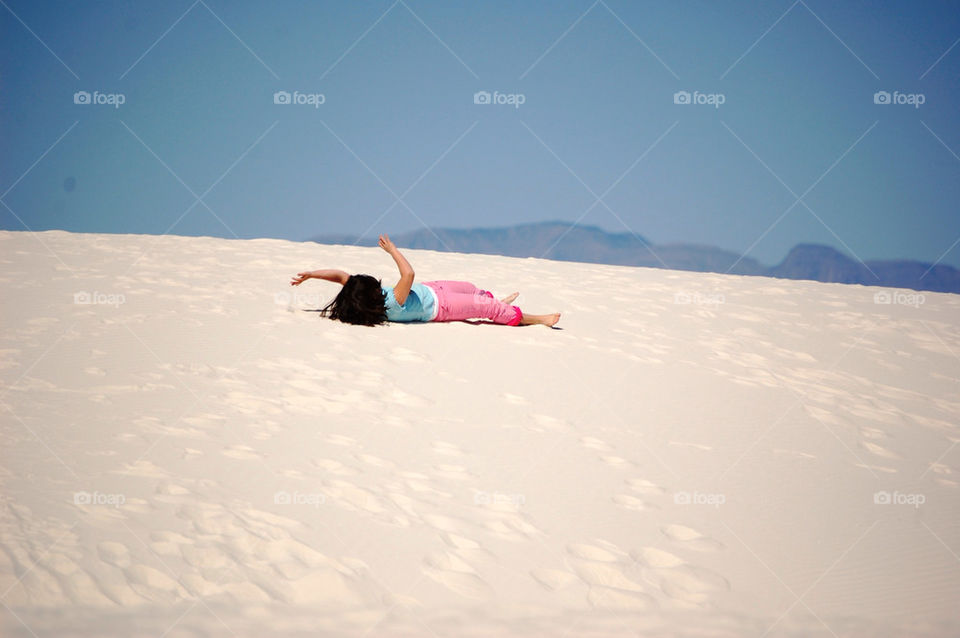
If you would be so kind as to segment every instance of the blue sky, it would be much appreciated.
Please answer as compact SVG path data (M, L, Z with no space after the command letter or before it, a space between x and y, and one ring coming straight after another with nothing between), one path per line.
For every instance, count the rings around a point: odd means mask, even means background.
M5 0L0 4L0 228L303 239L322 233L395 233L426 227L487 227L557 219L636 233L655 243L708 243L776 264L796 242L826 243L862 259L909 258L960 266L960 44L960 4L952 2L701 1L397 2L249 2L205 0L76 3ZM475 104L481 90L508 103ZM274 103L280 90L305 103ZM904 103L875 103L878 90ZM680 90L702 103L675 103Z

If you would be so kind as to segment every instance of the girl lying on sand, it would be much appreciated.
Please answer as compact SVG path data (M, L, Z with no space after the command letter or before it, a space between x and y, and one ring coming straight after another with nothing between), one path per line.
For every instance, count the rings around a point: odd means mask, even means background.
M514 293L501 300L496 300L490 292L479 289L470 282L444 280L414 283L415 273L409 263L386 235L379 235L379 245L393 257L400 271L400 281L393 287L382 286L380 280L368 275L352 275L340 270L319 270L298 273L291 281L291 285L298 285L313 277L342 284L343 288L332 302L322 309L321 314L346 323L365 325L376 325L387 321L404 322L457 321L474 318L488 319L495 323L514 326L537 324L552 326L560 319L560 313L537 315L524 314L518 306L510 305L519 293Z

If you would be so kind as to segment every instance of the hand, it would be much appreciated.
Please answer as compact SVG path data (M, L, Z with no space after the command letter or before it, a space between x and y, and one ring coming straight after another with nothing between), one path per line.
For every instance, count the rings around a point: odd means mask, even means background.
M290 282L291 285L298 285L313 277L312 272L301 272L296 275Z
M393 243L386 234L381 234L379 237L379 246L387 252L392 254L396 249L395 245Z

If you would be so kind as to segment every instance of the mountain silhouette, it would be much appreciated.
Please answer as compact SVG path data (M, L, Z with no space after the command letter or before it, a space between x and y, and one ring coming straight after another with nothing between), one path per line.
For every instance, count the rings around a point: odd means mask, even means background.
M828 246L813 244L797 244L779 264L766 266L751 258L713 246L681 243L656 245L633 233L611 233L594 226L582 226L556 220L505 227L465 229L422 229L390 236L397 247L448 252L473 253L605 264L662 268L690 271L766 276L789 279L903 288L916 290L960 293L960 270L947 265L932 265L910 260L872 260L861 263ZM374 235L358 239L355 235L337 234L322 234L307 240L319 243L376 246L379 239Z

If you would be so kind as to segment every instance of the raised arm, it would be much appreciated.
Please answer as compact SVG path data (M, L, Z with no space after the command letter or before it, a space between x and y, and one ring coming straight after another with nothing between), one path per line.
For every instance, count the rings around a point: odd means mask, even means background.
M299 273L290 281L291 285L298 285L304 281L313 278L322 279L341 284L345 284L350 275L344 271L335 269L321 269L323 270L307 271Z
M415 275L413 268L392 242L386 234L382 234L379 238L379 245L392 256L397 265L400 272L400 279L394 289L394 296L398 304L402 306L405 302L414 281Z

